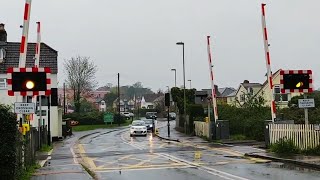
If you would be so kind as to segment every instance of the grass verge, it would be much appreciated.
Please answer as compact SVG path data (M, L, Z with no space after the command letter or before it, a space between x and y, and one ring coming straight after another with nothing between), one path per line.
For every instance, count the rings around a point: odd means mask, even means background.
M52 146L44 145L43 145L40 150L40 152L48 152L52 150L54 148Z
M118 124L114 123L115 124L110 124L94 125L80 125L72 127L72 130L77 132L80 131L86 131L98 129L103 129L114 128L119 127ZM131 120L126 120L126 122L121 124L120 126L129 126L127 125L131 124Z
M236 135L231 135L230 138L232 140L239 140L237 141L242 140L248 140L248 139L245 135L239 134L234 134Z
M30 180L32 175L33 175L37 168L38 170L40 167L40 165L38 164L34 164L34 165L27 167L25 171L23 171L19 179L22 180Z

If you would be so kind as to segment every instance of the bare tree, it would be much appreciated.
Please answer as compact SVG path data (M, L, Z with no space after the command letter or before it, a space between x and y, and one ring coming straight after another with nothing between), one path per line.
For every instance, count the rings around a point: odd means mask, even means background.
M96 65L92 62L91 62L89 57L86 57L78 56L76 57L71 57L71 59L67 60L66 59L64 64L67 75L66 84L72 89L74 93L74 97L75 111L78 112L80 111L81 101L81 94L83 94L93 89L97 84L96 80L95 79L95 74L97 70L97 69Z

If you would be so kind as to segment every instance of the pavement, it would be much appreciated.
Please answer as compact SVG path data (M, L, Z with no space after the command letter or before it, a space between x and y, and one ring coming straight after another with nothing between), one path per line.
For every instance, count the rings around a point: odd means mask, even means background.
M86 132L75 132L73 136L69 137L61 142L55 142L53 147L53 151L47 153L41 153L37 154L37 162L43 167L36 171L33 175L31 179L34 180L45 180L68 179L92 179L90 175L85 171L83 167L79 164L78 157L74 152L73 147L80 137L91 134L94 134L100 131L88 131Z
M289 166L295 165L316 170L320 170L320 156L314 156L294 155L285 157L277 154L268 152L264 149L256 148L257 147L264 147L261 143L253 141L245 141L241 142L237 141L225 140L221 145L225 146L229 146L229 148L235 150L241 154L247 157L262 159L276 162L285 163ZM177 141L183 143L191 143L195 144L204 143L208 143L208 142L198 137L193 136L191 137L175 130L174 131L175 122L171 120L170 137L168 137L168 131L167 126L162 125L159 129L159 135L158 133L159 138L171 141ZM220 144L218 143L210 143L213 144ZM161 123L164 124L164 122Z

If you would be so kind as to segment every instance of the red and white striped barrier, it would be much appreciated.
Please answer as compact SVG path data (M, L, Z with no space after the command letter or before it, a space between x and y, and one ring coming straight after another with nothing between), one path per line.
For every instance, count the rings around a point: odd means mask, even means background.
M28 40L29 24L30 20L31 2L33 0L26 0L24 11L24 16L23 31L21 41L20 50L19 67L21 68L25 67L26 63L26 58L27 50Z
M281 93L309 93L313 92L313 88L312 71L310 70L281 70L280 73L280 85ZM300 89L285 89L284 86L284 75L288 75L292 74L305 74L309 75L309 86L308 88Z
M40 22L37 22L37 40L36 47L35 62L35 67L39 67L40 60L40 56L41 42L41 34L40 30L41 26Z
M51 94L51 81L50 76L51 72L50 68L38 68L32 67L34 68L8 68L7 73L8 92L8 95L11 96L20 96L18 95L25 96L32 96L41 95L45 95L47 96ZM13 91L12 88L12 73L14 73L15 72L35 72L33 73L40 72L45 72L46 74L46 84L47 90L45 91Z
M270 96L271 101L270 108L271 106L272 121L273 123L276 118L276 109L274 97L273 92L273 82L272 78L271 65L269 49L268 37L267 32L265 16L265 8L266 4L263 4L261 5L262 9L262 26L264 41L264 45L266 61L267 74L270 92L271 98Z
M212 58L210 48L210 36L207 36L207 46L208 56L209 68L211 81L212 91L212 100L214 113L215 123L218 119L218 111L217 106L216 95L214 83L214 75L212 65Z

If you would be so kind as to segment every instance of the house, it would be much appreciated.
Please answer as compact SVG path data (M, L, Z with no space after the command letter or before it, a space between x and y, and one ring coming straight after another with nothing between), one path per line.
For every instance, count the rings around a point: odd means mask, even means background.
M220 104L228 104L228 97L232 97L233 93L234 95L236 91L237 90L231 87L226 87L224 88L218 88L219 96L217 96L217 103Z
M299 94L301 93L291 93L281 94L280 83L280 73L281 69L279 69L279 70L274 73L273 73L272 77L273 81L273 87L274 99L277 107L281 108L288 107L288 103L291 99L292 97L301 95ZM267 79L263 84L261 89L256 93L255 97L257 97L261 96L264 98L266 107L267 106L270 106L271 102L271 99L272 95L269 86Z
M216 86L215 84L216 96L217 104L228 104L228 97L229 95L234 93L237 90L231 87L218 88L217 84ZM204 93L211 97L212 92L211 91L213 90L209 89L202 89L203 93L202 91L202 94L205 92L207 93ZM201 92L198 92L199 96L200 99L201 97ZM196 98L196 101L199 101L199 99ZM204 101L205 103L206 101L206 100ZM204 100L201 100L202 101Z
M135 101L131 99L130 100L126 99L120 99L120 112L126 112L133 111L135 108ZM118 98L114 100L113 103L113 109L116 111L118 111L119 107L119 103Z
M40 67L47 67L51 68L51 76L50 74L52 92L50 102L51 100L50 113L50 127L52 139L62 138L62 109L58 105L57 79L58 67L58 52L46 44L41 42L40 61ZM0 67L0 103L9 105L13 106L15 102L21 102L23 98L16 96L8 96L7 81L7 69L10 67L19 67L20 46L20 42L7 42L6 39L0 38L1 42L0 43L1 54ZM36 43L28 43L27 52L26 63L26 67L34 67L34 60ZM41 101L42 107L42 111L46 113L42 117L46 125L48 122L48 104L47 99L42 95ZM33 127L39 127L40 117L34 114L29 124ZM33 103L37 101L34 96L32 99Z
M106 111L105 103L105 101L103 104L103 99L106 94L110 92L109 91L101 90L92 90L94 91L90 91L80 95L88 101L88 102L92 103L95 108L100 111L104 110L105 111ZM65 93L63 89L64 88L58 88L58 93L59 105L62 106L64 105L64 96L65 94L66 102L66 111L67 113L71 113L74 112L74 93L72 89L68 88L65 89Z
M242 84L241 82L235 94L234 100L237 102L235 102L236 106L241 106L245 103L247 99L253 97L261 89L263 85L259 83L251 83L247 80L245 80Z
M236 89L235 91L226 96L227 102L228 105L235 106L236 104L236 91L237 93Z
M249 98L256 98L261 97L265 100L264 105L265 106L270 106L271 102L271 98L273 94L274 98L277 107L281 108L288 107L288 103L291 99L292 97L300 95L300 93L293 93L281 94L280 83L280 70L281 72L280 68L279 70L272 74L273 85L273 89L271 92L267 79L263 84L257 83L250 83L250 82L246 80L242 83L239 86L235 94L230 94L227 98L228 104L231 105L242 106L248 99Z
M154 102L157 98L161 96L161 94L146 94L142 96L139 102L140 102L140 108L143 109L153 109L155 108L155 104Z

